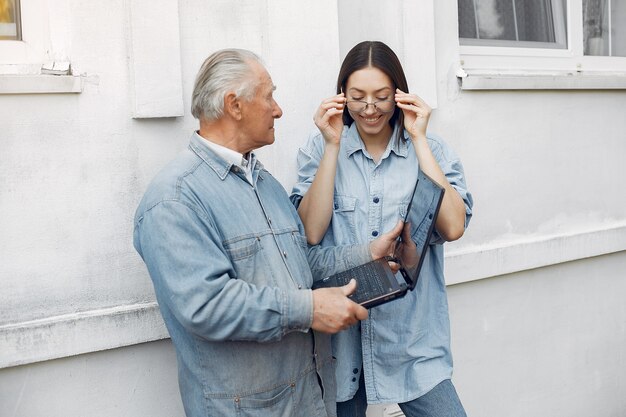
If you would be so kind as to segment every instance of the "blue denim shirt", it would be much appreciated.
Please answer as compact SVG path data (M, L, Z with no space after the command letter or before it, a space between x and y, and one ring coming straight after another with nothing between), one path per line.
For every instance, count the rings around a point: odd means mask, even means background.
M452 374L452 362L446 289L443 271L443 241L436 233L427 253L416 289L401 299L371 309L367 320L333 337L333 353L337 360L337 401L346 401L353 397L358 387L360 373L364 372L368 403L408 402L424 394ZM392 228L405 209L417 177L419 165L413 146L406 132L398 141L396 130L380 161L376 164L367 152L354 125L343 130L335 180L334 209L330 226L321 242L321 246L340 245L368 242L381 232ZM466 226L471 216L472 198L466 187L463 170L460 160L441 138L429 134L427 139L431 150L448 180L464 200L466 208ZM291 198L295 205L308 190L313 180L324 150L324 140L319 132L314 132L298 155L298 181L293 190ZM426 212L431 201L414 201L412 211ZM423 242L424 236L415 236L414 240Z
M253 184L247 182L241 169L223 160L209 149L202 138L194 133L188 148L158 174L148 188L136 212L133 244L147 266L164 320L176 349L180 390L187 417L226 416L279 416L297 414L311 416L335 416L334 360L330 354L330 336L310 331L312 320L312 280L372 260L367 244L330 249L308 248L300 220L283 187L258 162L254 161ZM324 387L324 398L318 382L318 375Z

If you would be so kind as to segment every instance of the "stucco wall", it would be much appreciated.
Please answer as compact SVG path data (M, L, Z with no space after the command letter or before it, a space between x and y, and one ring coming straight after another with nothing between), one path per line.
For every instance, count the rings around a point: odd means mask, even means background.
M82 94L0 94L0 282L0 363L0 415L30 416L47 415L79 416L87 408L91 415L178 415L172 351L168 341L145 343L166 337L146 270L132 247L132 219L137 202L151 177L185 145L196 123L188 111L194 75L204 58L215 49L234 46L251 49L263 55L277 88L276 97L285 114L277 124L277 143L258 152L262 161L289 190L295 179L295 154L312 127L312 114L321 99L331 94L342 54L360 36L373 36L391 43L405 62L422 68L423 74L411 87L429 97L436 106L430 125L461 155L475 200L475 216L462 240L447 245L446 269L449 286L457 387L471 415L558 415L544 411L559 408L563 415L584 415L593 405L611 415L626 414L626 405L617 394L624 391L626 316L618 294L626 294L623 271L626 243L626 194L618 181L626 176L625 90L461 91L455 73L459 65L455 3L430 1L394 3L399 8L380 12L370 0L358 15L330 0L317 2L265 1L187 1L178 5L179 48L171 53L181 72L184 117L133 119L130 25L128 2L88 3L64 0L62 23L63 50L82 79ZM137 379L145 395L128 399ZM144 75L157 83L162 72L156 67ZM432 14L433 26L413 24ZM90 400L101 392L100 402Z

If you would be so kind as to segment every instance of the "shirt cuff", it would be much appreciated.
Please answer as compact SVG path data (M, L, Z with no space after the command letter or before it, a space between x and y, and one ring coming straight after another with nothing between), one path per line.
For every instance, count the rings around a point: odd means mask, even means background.
M349 256L345 258L346 265L348 269L365 264L373 260L370 248L369 243L367 244L355 245L350 248L351 252Z
M293 331L307 332L311 328L313 319L313 295L311 289L293 291L286 293L286 304L287 308L286 312L287 324L286 333Z

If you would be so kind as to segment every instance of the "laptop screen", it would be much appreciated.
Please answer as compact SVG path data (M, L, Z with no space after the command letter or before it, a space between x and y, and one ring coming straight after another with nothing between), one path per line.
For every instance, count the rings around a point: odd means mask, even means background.
M405 225L394 254L401 266L404 279L411 289L416 285L420 270L433 233L435 229L435 224L443 196L444 189L425 174L420 171L417 185L412 197L406 209L404 219Z

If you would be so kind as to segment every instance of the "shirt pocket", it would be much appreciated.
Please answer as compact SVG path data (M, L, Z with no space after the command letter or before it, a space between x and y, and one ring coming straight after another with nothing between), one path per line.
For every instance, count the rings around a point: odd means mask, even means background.
M350 244L356 241L356 209L358 200L356 197L336 194L334 197L334 202L332 224L332 229L335 240L335 244L340 245Z
M223 242L226 251L232 263L236 276L235 278L244 280L258 286L275 286L274 280L267 262L260 236L247 236L245 237L233 238Z
M235 397L235 407L237 412L237 416L246 417L279 416L292 416L294 412L294 402L295 384L292 383L287 385L283 385L268 391L251 395Z

